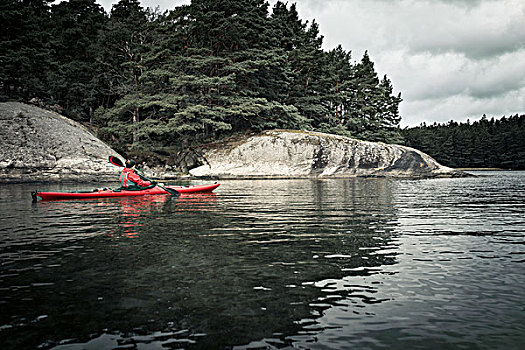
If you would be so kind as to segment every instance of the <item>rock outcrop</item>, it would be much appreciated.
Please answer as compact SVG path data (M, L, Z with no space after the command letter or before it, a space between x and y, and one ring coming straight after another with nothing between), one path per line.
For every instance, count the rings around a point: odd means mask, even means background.
M464 173L441 165L429 156L415 149L403 146L362 141L341 136L312 132L281 130L273 130L243 137L232 138L224 142L212 144L205 148L204 156L207 164L190 170L190 174L200 177L237 178L307 178L328 177L335 178L358 177L393 177L416 178L466 176Z
M108 163L108 155L119 155L92 134L88 129L77 123L54 112L30 105L14 102L0 103L0 182L57 181L118 181L119 169Z
M238 178L306 178L329 177L335 178L356 177L397 177L416 178L466 176L466 174L439 164L429 156L417 150L401 146L361 141L341 136L312 132L284 130L274 130L255 134L233 137L225 141L208 145L203 148L203 159L206 164L190 170L191 175L197 177ZM34 106L15 102L0 103L0 183L39 181L117 181L120 169L108 163L108 155L119 155L95 136L85 127L57 113ZM159 172L145 167L146 176L166 179L175 176L165 169Z

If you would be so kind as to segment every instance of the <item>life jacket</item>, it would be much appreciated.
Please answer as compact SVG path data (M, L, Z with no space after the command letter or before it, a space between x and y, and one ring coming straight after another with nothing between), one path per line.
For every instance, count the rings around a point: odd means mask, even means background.
M133 172L133 169L128 168L124 168L121 173L120 176L120 180L121 186L122 188L126 188L128 184L128 174L131 172Z
M151 186L151 182L143 180L132 168L124 168L120 176L120 182L123 189L133 187L140 187L145 188Z

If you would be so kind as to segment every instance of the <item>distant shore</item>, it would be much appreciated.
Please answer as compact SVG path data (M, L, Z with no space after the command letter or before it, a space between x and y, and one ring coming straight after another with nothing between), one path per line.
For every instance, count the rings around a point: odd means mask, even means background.
M496 168L454 168L454 169L462 171L510 171L510 169Z

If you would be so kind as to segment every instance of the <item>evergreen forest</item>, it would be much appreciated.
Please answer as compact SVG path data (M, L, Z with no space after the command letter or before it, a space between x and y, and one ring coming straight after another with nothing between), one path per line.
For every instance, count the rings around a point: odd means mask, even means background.
M525 115L513 115L495 120L494 118L488 119L484 115L479 121L462 123L451 121L446 124L421 125L413 128L404 129L403 134L406 145L420 150L432 156L439 162L444 165L455 168L493 168L525 170Z
M401 142L399 104L402 100L400 94L395 95L389 77L379 78L367 52L356 60L340 46L328 51L321 49L323 40L317 23L300 20L295 4L277 2L271 9L265 0L197 0L164 12L142 7L138 0L121 0L107 13L93 0L73 0L57 2L50 0L3 0L0 4L0 100L36 100L48 106L57 106L64 115L90 126L100 137L126 156L147 153L162 155L238 133L278 128L310 130L339 134L372 141Z
M302 21L294 4L279 1L271 8L265 0L196 0L168 11L141 7L139 0L119 0L108 13L94 0L1 0L0 5L0 101L36 101L90 127L101 138L122 154L142 161L178 164L180 156L197 145L218 140L233 134L280 128L318 131L348 136L364 140L406 144L427 153L443 164L453 167L492 167L525 169L524 115L460 124L453 122L406 129L399 128L401 94L394 94L392 83L386 75L380 79L368 54L355 58L340 46L328 51L322 49L323 40L317 22Z

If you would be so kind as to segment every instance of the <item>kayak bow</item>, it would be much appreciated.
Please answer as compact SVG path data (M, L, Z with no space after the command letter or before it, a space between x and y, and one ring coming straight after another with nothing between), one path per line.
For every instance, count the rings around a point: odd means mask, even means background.
M38 197L43 200L80 199L85 198L97 198L118 197L133 196L156 195L164 195L169 194L169 192L158 186L152 188L143 190L123 190L99 189L88 192L42 192L36 191L31 193L34 201L38 201ZM215 184L183 186L163 186L175 190L180 193L194 193L211 192L221 184L213 183Z

